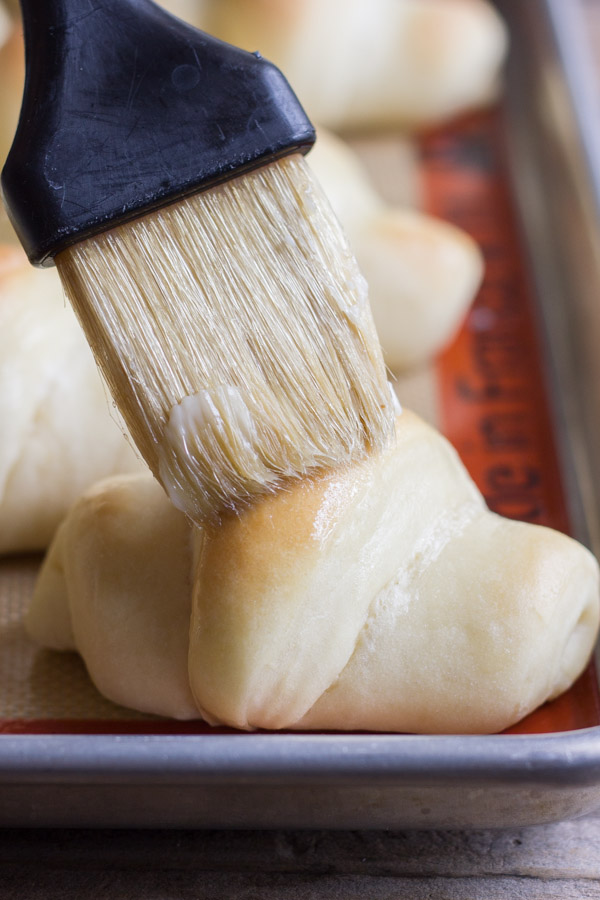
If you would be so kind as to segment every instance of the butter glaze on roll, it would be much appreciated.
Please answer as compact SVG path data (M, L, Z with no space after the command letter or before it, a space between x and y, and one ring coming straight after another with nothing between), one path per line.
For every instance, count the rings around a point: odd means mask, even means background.
M507 520L489 512L450 444L410 412L397 418L397 445L379 456L302 483L258 503L208 533L192 527L170 505L157 485L145 476L107 480L80 500L61 528L42 570L27 623L31 636L43 645L80 651L95 683L111 700L133 708L181 718L198 717L240 728L336 729L434 733L499 732L570 686L586 665L599 627L598 568L593 556L574 540L548 529Z

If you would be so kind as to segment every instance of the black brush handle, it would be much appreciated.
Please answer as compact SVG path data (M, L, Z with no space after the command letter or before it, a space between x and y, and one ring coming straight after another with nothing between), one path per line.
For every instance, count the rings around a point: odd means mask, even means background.
M21 0L25 28L26 82L20 121L1 179L6 207L31 262L48 266L56 254L70 244L295 151L308 149L314 141L314 130L288 83L276 67L259 56L230 46L174 18L150 0Z

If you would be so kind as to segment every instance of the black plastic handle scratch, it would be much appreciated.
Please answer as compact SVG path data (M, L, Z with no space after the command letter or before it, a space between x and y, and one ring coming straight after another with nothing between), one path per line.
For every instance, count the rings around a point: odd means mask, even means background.
M2 175L2 189L9 214L31 262L47 266L61 249L84 238L299 149L305 151L314 143L314 129L282 74L269 62L212 38L169 15L150 0L21 0L25 27L26 57L26 82L20 123Z

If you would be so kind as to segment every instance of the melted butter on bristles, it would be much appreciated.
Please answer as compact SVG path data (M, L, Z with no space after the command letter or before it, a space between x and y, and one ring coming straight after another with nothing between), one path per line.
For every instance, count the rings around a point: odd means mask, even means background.
M56 261L63 284L136 445L177 506L200 524L306 472L345 463L388 444L393 433L394 413L381 354L368 303L366 286L336 219L302 156L294 155L63 250Z

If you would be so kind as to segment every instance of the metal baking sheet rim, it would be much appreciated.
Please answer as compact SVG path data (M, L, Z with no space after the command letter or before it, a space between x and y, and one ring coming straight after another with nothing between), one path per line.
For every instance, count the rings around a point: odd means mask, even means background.
M226 735L0 735L0 827L200 828L434 828L499 827L544 823L583 815L600 806L600 727L553 734L473 736L244 734ZM556 27L551 0L536 2ZM519 6L507 0L500 4L508 18Z
M98 736L3 736L0 740L0 825L16 827L341 828L430 828L499 827L542 823L586 814L600 804L600 727L554 735L453 736L323 735Z

